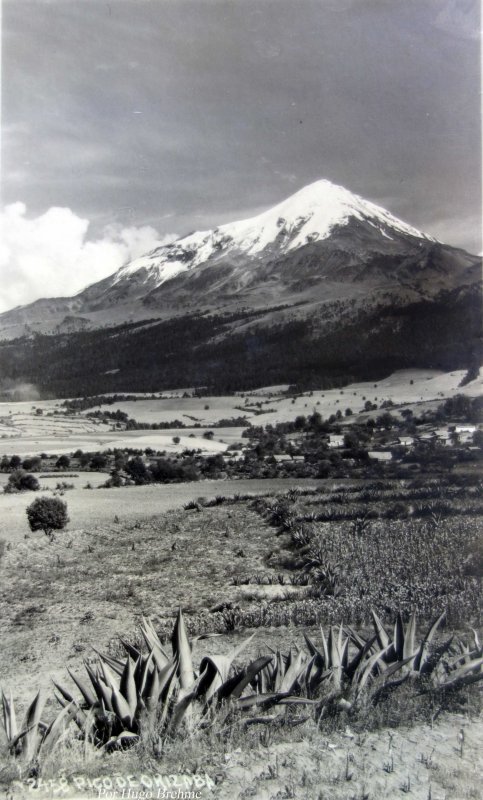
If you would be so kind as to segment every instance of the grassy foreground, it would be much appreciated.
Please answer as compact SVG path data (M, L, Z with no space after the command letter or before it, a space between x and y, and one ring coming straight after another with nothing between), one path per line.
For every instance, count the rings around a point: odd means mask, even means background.
M104 662L120 692L120 662L134 673L138 656L145 665L150 651L149 636L139 634L142 617L149 617L167 663L157 663L160 672L171 664L172 692L166 701L167 684L158 690L167 721L178 707L176 730L160 727L158 706L148 737L143 720L130 748L123 741L102 747L117 733L110 723L108 740L82 735L74 721L35 765L4 750L0 781L15 792L14 780L58 780L60 774L90 778L105 774L207 773L211 780L202 797L385 797L407 793L417 797L478 797L473 757L481 741L478 682L481 672L479 639L468 627L479 627L479 583L481 579L480 494L478 486L453 487L428 479L418 486L394 482L362 487L348 484L258 500L220 497L209 506L201 502L144 523L115 521L100 528L64 532L52 546L41 533L4 549L2 560L0 685L13 689L16 709L24 712L39 686L49 691L42 717L49 724L61 708L54 699L51 677L80 704L85 703L66 667L78 681L87 678L82 661L109 686L92 646L108 656ZM98 784L76 786L71 782L68 789L82 796L98 796ZM195 642L186 671L187 637L212 633L223 635ZM431 619L444 613L422 653L420 648ZM184 608L183 626L170 642L179 605ZM256 636L229 663L228 655L255 631ZM417 630L411 622L413 609L418 611ZM178 704L195 693L181 713ZM255 784L249 782L249 768L254 770ZM397 612L403 614L393 630Z

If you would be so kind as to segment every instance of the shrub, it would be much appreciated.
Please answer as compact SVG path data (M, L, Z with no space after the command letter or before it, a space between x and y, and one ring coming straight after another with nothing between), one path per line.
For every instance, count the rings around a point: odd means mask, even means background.
M18 469L10 474L8 483L4 490L6 493L10 493L18 491L35 491L39 489L39 483L36 477L22 469Z
M67 507L66 503L57 498L39 497L31 505L27 507L26 512L31 531L42 530L53 541L55 537L53 531L63 529L69 521L67 511Z

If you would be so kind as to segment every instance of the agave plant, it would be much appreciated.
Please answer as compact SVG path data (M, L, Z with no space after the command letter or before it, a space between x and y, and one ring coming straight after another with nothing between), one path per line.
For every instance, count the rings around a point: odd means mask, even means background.
M372 701L376 702L389 691L409 679L425 679L425 687L420 691L428 691L454 689L479 681L483 678L483 652L476 633L474 632L474 647L470 648L459 639L455 644L460 653L454 654L454 636L450 637L437 647L431 647L435 634L446 616L444 612L433 621L420 642L416 645L416 612L412 613L406 626L400 613L396 616L392 638L389 634L376 613L371 611L375 635L366 642L350 628L347 628L351 641L360 651L366 650L367 660L361 663L359 674L355 676L356 696L364 689L369 678L376 683L373 690ZM396 673L400 673L397 678L390 680Z
M11 692L9 698L2 689L3 724L10 753L15 757L19 759L31 774L37 772L40 756L47 757L51 752L70 722L70 710L68 706L61 711L49 725L40 720L45 702L44 696L39 691L28 708L22 726L18 727L14 703Z
M172 656L166 652L151 622L144 618L141 629L148 651L146 655L122 638L121 642L127 652L125 660L99 654L97 668L85 664L90 684L68 671L83 698L78 702L66 688L55 682L57 698L80 729L83 736L91 739L96 745L110 750L135 744L143 730L161 739L173 735L182 725L187 732L211 725L217 711L224 705L224 720L234 711L238 713L261 707L265 709L288 698L288 691L258 695L254 697L243 695L245 689L267 665L272 656L258 658L242 669L233 672L233 662L252 637L227 655L204 656L197 673L193 666L191 647L183 616L180 609L171 638Z

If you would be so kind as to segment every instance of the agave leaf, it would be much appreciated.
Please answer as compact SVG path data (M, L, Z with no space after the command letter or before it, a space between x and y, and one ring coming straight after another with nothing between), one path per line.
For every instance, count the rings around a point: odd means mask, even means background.
M122 746L122 744L126 742L133 743L139 739L139 735L129 731L124 731L116 736L112 736L100 749L104 749L108 751L117 749Z
M323 628L322 629L322 625L320 629L321 633L322 647L324 661L324 665L327 666L329 663L329 652Z
M288 696L284 697L278 701L278 705L318 705L320 701L296 696Z
M175 732L181 723L184 717L187 716L187 712L191 704L197 695L197 688L182 697L175 705L172 713L167 730L171 734Z
M353 678L359 666L367 655L371 650L377 638L375 633L371 638L364 642L364 645L358 651L352 659L348 664L346 668L346 672L349 679Z
M331 679L335 686L340 689L342 678L342 654L341 650L342 644L342 626L340 627L336 639L335 627L331 625L329 632L328 646L329 656L329 668L332 670Z
M475 649L479 652L481 653L482 649L482 647L480 643L478 633L474 628L470 628L471 632L472 631Z
M88 685L74 674L69 668L68 671L69 675L80 691L88 707L95 705L96 701L96 695L93 693Z
M161 728L165 724L171 703L171 699L177 685L179 686L177 679L177 663L175 659L173 666L167 675L164 690L160 693L163 700L162 711L160 719L160 724Z
M114 687L111 691L111 702L113 711L125 727L131 728L133 724L133 718L135 710L131 711L131 708L128 702L119 690Z
M282 682L284 671L284 662L283 655L280 650L277 650L273 676L272 682L274 691L279 693ZM288 662L291 657L290 651L287 660Z
M260 673L271 660L272 656L264 656L253 661L245 668L241 670L234 676L230 679L224 682L219 688L216 693L216 701L222 700L228 697L232 700L239 698L246 687L253 679L256 675Z
M407 659L415 655L415 645L416 623L416 614L414 610L410 617L406 630L404 639L403 648L402 658Z
M163 647L151 621L147 618L143 617L142 621L141 630L149 650L153 652L154 658L160 670L168 663L169 658Z
M146 685L149 677L157 668L155 665L153 669L153 661L154 659L152 651L144 661L140 656L136 664L135 673L134 672L137 688L138 698L144 696Z
M391 676L398 671L403 669L411 662L413 657L409 656L408 658L404 659L393 664L385 668L381 675L384 682Z
M466 653L456 657L452 659L449 665L449 669L455 669L466 664L470 663L475 660L475 655L470 653Z
M14 752L17 746L21 741L22 745L23 750L24 741L28 734L32 731L35 726L31 726L30 728L24 729L17 734L11 742L9 742L9 751Z
M390 640L388 635L380 619L374 610L371 610L371 613L376 636L377 640L380 650L386 650L390 644Z
M342 645L341 652L341 665L344 671L347 669L349 662L349 637L346 637ZM341 628L342 631L342 625Z
M178 671L178 664L175 658L167 664L167 665L160 673L160 696L163 697L172 689L179 688L179 683L177 675Z
M103 654L95 648L92 648L99 658L101 662L107 664L110 668L119 678L122 674L125 666L125 662L119 659L117 659L106 654Z
M107 710L115 713L112 703L112 688L103 682L102 678L99 678L98 684L101 697L101 701L104 705Z
M148 676L145 684L143 696L141 699L145 702L148 709L151 713L155 710L164 692L168 690L171 681L175 678L176 670L176 662L170 661L160 672L156 665L152 671Z
M94 673L92 669L88 663L84 660L84 665L98 699L98 701L103 701L103 695L100 689L100 677L98 672Z
M149 713L154 712L158 704L161 689L160 688L159 671L156 666L146 682L143 698L143 700Z
M305 631L304 630L303 635L311 656L317 655L321 655L319 651L314 643Z
M70 703L74 702L74 698L69 691L56 682L56 681L52 680L52 682L54 686L61 695L66 702ZM64 705L64 703L61 704Z
M292 691L300 675L305 657L303 653L299 652L295 658L292 658L284 675L280 684L279 691L283 693Z
M194 671L192 662L191 649L181 608L179 608L178 614L171 638L174 656L178 659L178 671L181 688L186 692L194 685Z
M378 661L384 658L389 648L385 648L374 654L360 664L353 678L353 682L357 689L358 694L362 691Z
M236 705L242 710L258 707L267 708L277 704L281 699L287 696L285 693L279 692L270 692L263 695L260 694L247 696L239 698Z
M138 649L122 637L119 637L119 640L127 652L135 662L140 657L142 657L140 650Z
M307 688L306 690L308 695L312 695L316 692L322 681L322 676L324 672L323 666L324 668L323 658L320 653L313 657L307 666L305 673L305 683Z
M70 718L74 721L82 733L85 733L86 729L87 715L78 705L75 700L70 703L66 702L63 698L56 695L54 695L59 703L63 708L69 708L69 714Z
M134 667L130 656L128 656L123 673L122 674L120 684L120 691L122 695L126 700L132 717L134 716L137 705L137 692L134 677Z
M199 684L199 693L205 695L206 702L209 702L213 696L227 680L229 675L232 661L231 656L219 655L205 656L202 660L199 668L203 678Z
M468 686L480 681L483 680L483 673L481 672L475 674L471 672L459 678L458 679L456 685L459 687L464 686ZM455 685L453 683L452 688L455 688Z
M39 691L27 711L24 723L23 722L22 729L27 731L22 747L26 760L29 761L36 755L41 739L41 735L39 727L43 707L45 703L45 696Z
M4 727L8 742L11 742L18 735L18 731L14 703L11 691L9 700L2 689L3 718L4 722Z
M413 669L418 672L421 671L424 666L427 659L429 646L439 626L444 619L446 612L443 612L432 622L427 632L422 641L414 660Z
M464 665L449 673L449 680L447 680L438 684L439 688L443 688L446 689L455 685L471 673L477 670L481 670L481 666L483 665L483 656ZM479 679L483 678L483 673L478 677Z
M75 701L72 702L64 707L50 724L44 734L41 745L41 752L43 757L50 755L55 745L68 726L73 717L71 712L74 711Z
M329 629L328 642L328 648L329 660L328 665L333 668L339 665L340 659L340 653L338 649L338 644L334 633L335 629L334 626L331 625Z
M401 614L398 612L395 623L394 630L394 636L393 645L395 653L395 658L397 661L401 661L403 657L404 647L404 627Z
M253 639L256 633L253 633L246 639L233 649L230 654L231 661L233 662L248 645Z
M359 649L364 648L366 644L366 640L357 633L350 625L345 626L346 633L353 644ZM374 635L374 640L376 638Z
M118 689L119 684L117 678L114 673L109 666L101 656L99 660L100 665L104 682L110 689Z

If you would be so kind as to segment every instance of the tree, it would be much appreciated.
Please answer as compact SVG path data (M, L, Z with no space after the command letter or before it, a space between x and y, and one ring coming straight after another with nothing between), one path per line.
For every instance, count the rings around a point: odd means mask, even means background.
M95 453L92 457L89 465L92 470L103 470L107 466L108 460L107 456L102 453Z
M56 464L56 468L61 469L68 469L70 465L70 458L66 455L62 455L57 459Z
M35 500L31 505L27 507L26 512L31 531L43 530L52 543L55 538L54 531L63 529L69 521L66 503L57 498L41 497Z
M137 456L129 460L125 466L125 470L128 474L135 482L138 485L143 485L152 481L152 476L150 471L140 456Z

